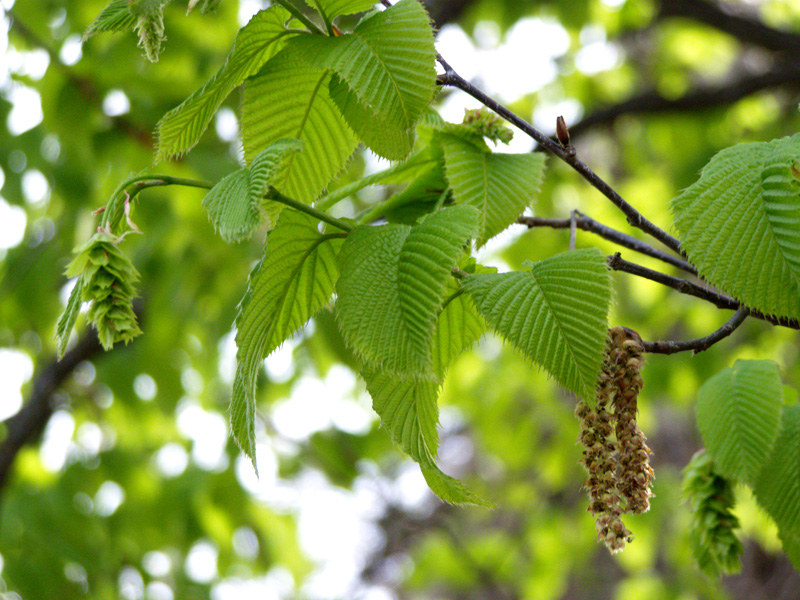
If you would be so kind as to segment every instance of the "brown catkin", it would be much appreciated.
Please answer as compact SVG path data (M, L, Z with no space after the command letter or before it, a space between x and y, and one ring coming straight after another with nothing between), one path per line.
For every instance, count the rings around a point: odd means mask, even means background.
M645 442L646 438L637 425L637 398L643 384L640 371L643 361L643 346L637 333L627 328L617 327L610 330L603 364L596 388L595 409L591 408L581 400L576 407L576 415L581 421L581 435L579 440L584 447L581 463L590 474L584 485L590 496L589 510L595 517L598 538L614 553L622 549L633 537L620 518L626 512L641 513L648 510L653 472L649 464L650 451Z
M637 404L638 395L643 386L643 382L640 372L643 362L643 348L640 336L635 332L627 328L616 327L610 330L610 344L609 355L615 364L614 386L616 390L612 400L616 422L615 430L618 446L618 455L619 469L617 476L617 488L626 505L625 511L638 514L648 511L650 507L650 499L653 495L651 490L653 471L649 463L650 449L646 443L646 437L639 428L637 422L638 409Z
M580 461L590 475L583 486L587 491L591 500L588 510L594 515L598 538L614 553L623 549L626 541L630 539L630 532L621 520L622 509L617 484L617 464L614 454L617 449L616 442L611 438L614 431L613 415L609 410L614 392L614 372L607 355L596 388L595 406L594 410L580 400L576 408L576 415L581 421L581 435L579 440L584 447L583 457Z

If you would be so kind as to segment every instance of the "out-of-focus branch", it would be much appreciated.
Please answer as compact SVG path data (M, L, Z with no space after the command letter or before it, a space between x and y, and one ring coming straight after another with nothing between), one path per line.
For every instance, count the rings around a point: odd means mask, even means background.
M655 91L647 92L610 106L596 110L577 122L569 126L571 136L579 135L592 127L612 124L617 118L624 116L676 112L694 112L732 104L748 96L767 89L782 87L796 89L800 89L800 63L790 61L763 73L746 75L731 81L723 86L715 87L698 88L679 98L666 98Z
M0 491L7 483L15 458L23 446L37 438L44 428L57 406L54 405L54 394L80 363L90 359L99 353L102 349L94 329L90 329L68 353L59 361L54 358L35 375L30 395L20 411L5 422L6 430L6 437L0 444Z
M720 3L701 0L660 0L658 18L677 17L688 18L705 24L731 35L744 43L756 45L771 51L793 53L800 52L800 34L772 28L755 18L733 12L732 7Z

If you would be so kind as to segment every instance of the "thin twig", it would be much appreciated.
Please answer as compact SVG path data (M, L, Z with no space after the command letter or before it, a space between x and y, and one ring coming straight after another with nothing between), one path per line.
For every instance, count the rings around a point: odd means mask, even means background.
M740 302L731 297L711 289L705 288L693 282L664 274L659 272L622 259L619 252L607 258L607 264L613 270L624 272L657 282L682 293L696 297L711 303L721 309L735 310L743 306ZM800 322L796 319L765 314L751 309L749 316L791 329L800 329Z
M575 210L576 217L574 221L577 228L596 234L603 238L629 249L662 261L697 276L697 269L688 262L661 251L634 237L611 228ZM548 227L556 229L562 229L571 227L572 219L558 219L522 216L516 222L529 228L542 227Z
M669 341L643 342L644 351L650 353L665 354L667 355L692 350L694 355L703 351L730 335L744 322L750 312L747 307L740 306L728 321L718 329L705 337L697 339L685 341Z
M574 250L576 246L576 242L577 222L576 224L577 211L573 209L570 213L570 217L569 222L570 226L569 245L569 250Z
M578 158L575 152L562 146L537 130L529 123L493 99L461 77L440 55L437 59L445 70L444 74L438 76L438 82L442 85L448 85L462 90L516 126L550 152L569 165L622 211L631 225L647 233L678 254L683 255L679 241L648 220L637 210L620 196L614 189Z

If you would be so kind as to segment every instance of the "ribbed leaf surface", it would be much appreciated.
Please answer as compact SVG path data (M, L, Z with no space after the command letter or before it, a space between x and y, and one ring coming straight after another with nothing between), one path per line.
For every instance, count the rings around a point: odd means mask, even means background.
M386 158L401 159L410 152L409 137L413 139L413 128L433 98L435 91L435 51L432 31L428 14L417 0L401 0L393 6L381 13L374 13L363 19L351 34L333 38L321 36L304 36L298 43L304 47L303 57L313 66L332 69L353 94L347 94L340 88L334 96L350 125L367 145Z
M788 540L787 552L792 551L793 560L798 560L798 538L800 538L800 478L800 415L800 405L792 405L784 408L781 429L771 455L762 470L755 487L756 496L759 502L769 513L778 525L785 544Z
M220 236L228 243L236 243L249 238L259 221L257 206L251 205L248 194L249 182L249 172L247 168L241 168L220 180L205 196L202 203L208 214L209 219Z
M487 152L464 140L452 135L442 135L440 138L444 148L446 174L457 201L473 205L481 211L481 232L478 239L479 246L505 229L518 218L525 208L531 205L543 179L545 163L544 153L507 154Z
M728 478L744 480L752 485L757 479L765 462L769 456L778 434L783 406L783 390L777 366L773 361L738 360L733 367L722 370L704 383L698 392L697 421L705 445L712 456L719 472Z
M403 129L387 124L385 120L375 115L361 103L359 99L341 79L334 75L331 79L329 89L332 98L348 123L354 130L363 143L378 155L391 160L402 160L410 153L413 148L415 137L415 128Z
M800 165L800 137L794 144L789 137L778 143L767 160L762 173L763 196L767 217L783 257L788 264L796 280L800 281L800 179L800 173L794 165Z
M800 228L800 199L797 185L791 181L791 166L800 156L800 134L791 137L764 143L741 144L724 150L714 156L704 169L700 179L672 201L675 224L680 233L683 247L704 278L712 284L733 295L747 305L766 313L800 318L800 269L798 240Z
M129 9L130 3L126 0L112 0L108 4L88 27L83 36L84 41L97 33L104 32L113 32L133 30L137 22L137 16L132 14Z
M158 144L156 162L172 156L181 156L195 145L218 109L234 88L256 72L284 46L291 35L284 26L290 15L284 8L274 6L256 14L245 27L240 30L225 63L215 75L181 104L167 113L157 125Z
M297 140L284 139L271 144L256 156L249 167L242 168L220 180L208 193L203 201L211 222L226 242L236 243L249 238L263 217L267 217L269 229L273 224L272 220L280 213L283 205L270 201L265 201L264 196L279 175L288 157L302 149L302 143Z
M611 282L603 254L593 248L566 252L534 264L530 272L514 272L499 274L476 274L465 279L464 286L491 327L549 373L566 388L592 405L594 398L595 384L600 371L607 333L607 314L611 293Z
M336 256L343 242L339 234L323 235L317 229L318 221L304 214L288 209L282 212L277 226L269 235L264 257L249 276L247 291L240 305L236 321L237 367L231 404L231 418L233 434L243 451L254 460L254 436L255 390L260 362L301 326L329 301L338 275Z
M461 254L466 243L475 234L477 211L468 205L437 211L415 226L393 225L358 227L350 233L340 255L341 275L337 288L338 299L337 306L340 329L349 345L368 362L391 373L418 375L431 374L431 348L436 318L439 313L451 268Z
M303 141L303 151L288 159L285 175L274 185L285 194L300 201L311 202L342 168L358 143L330 97L327 86L329 75L326 71L310 67L299 58L297 48L290 42L286 48L265 65L261 72L246 83L242 119L242 132L245 158L250 160L269 144L284 137Z
M488 505L485 501L473 494L460 482L442 472L436 464L438 441L438 385L434 380L392 375L373 367L364 369L362 373L373 401L373 407L394 441L402 447L403 451L420 464L423 474L430 488L443 500L457 504L466 503Z
M369 10L376 4L371 0L308 0L309 4L318 8L332 21L336 16L354 14Z

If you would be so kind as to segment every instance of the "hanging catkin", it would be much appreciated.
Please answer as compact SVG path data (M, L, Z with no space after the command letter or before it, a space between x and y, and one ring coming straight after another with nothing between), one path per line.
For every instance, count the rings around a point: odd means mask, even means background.
M610 330L602 369L597 383L594 410L581 400L576 407L576 415L581 421L580 441L584 447L581 463L590 474L584 485L590 497L589 511L594 515L598 537L613 553L620 551L633 538L620 517L625 512L641 513L649 509L650 488L653 472L649 465L650 450L645 443L645 436L637 426L637 396L643 384L639 371L643 363L641 338L630 329L617 327Z

